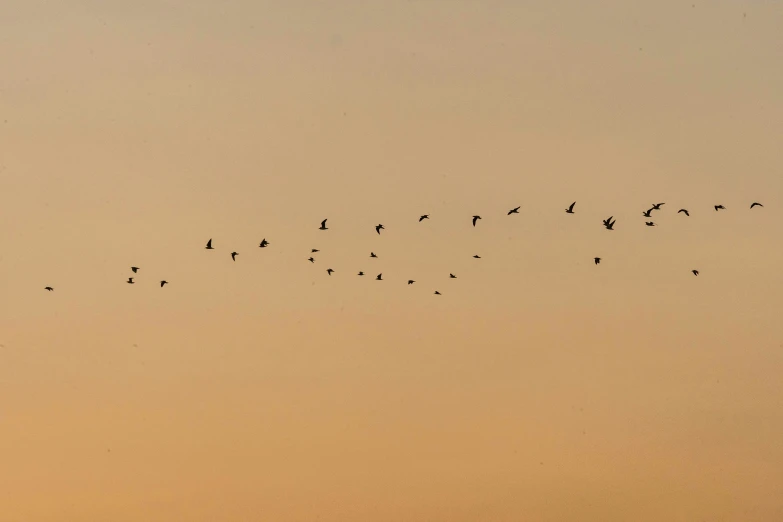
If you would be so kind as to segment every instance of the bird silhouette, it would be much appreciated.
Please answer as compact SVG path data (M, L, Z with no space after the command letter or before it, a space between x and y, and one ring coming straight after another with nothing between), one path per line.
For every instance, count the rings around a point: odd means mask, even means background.
M328 275L331 275L334 270L330 268L329 268L325 271L327 271Z
M260 248L264 248L269 245L269 242L264 238L260 244L259 245Z
M418 221L420 222L425 219L429 219L429 215L427 214L423 215L421 215Z
M569 207L565 209L565 212L571 214L575 213L574 212L573 210L576 202L573 202Z
M232 261L235 261L235 257L239 254L235 251L231 253Z
M357 275L362 276L364 276L365 275L363 271L359 271Z
M646 224L646 225L651 227L652 226L656 226L654 222L649 221L644 223Z
M594 258L594 262L597 266L600 263L601 259L600 257L596 257Z
M753 203L752 203L750 207L751 209L755 207L756 206L763 207L763 205L761 203L755 202Z
M481 217L477 215L474 215L472 218L472 223L475 228L477 220L481 219Z
M50 291L50 292L53 291L53 288L49 286L45 287L45 290Z
M474 255L473 258L479 259L482 258L478 255Z
M613 227L616 221L616 220L612 221L613 216L610 216L610 217L602 222L607 230L613 230Z
M207 243L205 248L208 249L213 249L212 244L212 239L209 239Z
M416 282L413 280L408 280L407 283L409 285L413 284L414 283Z
M140 269L137 267L131 267L131 269L133 273L138 273L136 272Z
M652 210L655 210L652 208L645 211L643 212L643 216L647 217L651 217L651 214Z
M133 277L129 277L127 281L128 284L134 284Z
M321 223L320 227L318 228L321 230L328 230L327 226L326 228L326 223L327 219L324 219Z
M449 274L450 278L456 278L456 276L452 273Z
M692 273L696 276L698 276L699 275L699 271L697 270L692 270Z
M161 288L166 284L168 284L168 282L164 280L161 280L160 282L160 286Z
M377 258L377 255L373 252L371 252L370 255L371 258Z
M723 209L725 209L725 207L721 204L719 205L715 205L714 207L716 211Z
M314 263L314 259L313 257L309 257L308 260L309 261L312 263Z
M375 227L377 234L380 234L380 230L385 230L384 226L381 224L379 224L375 226Z
M376 280L382 280L382 273L380 273L376 276Z
M519 213L520 206L518 206L508 211L507 215L511 215L513 213Z
M662 205L666 203L653 203L652 206L651 210L659 210Z
M436 290L434 293L434 295L443 295L438 291Z
M687 209L681 208L683 209L678 210L678 213L683 213L687 216L689 216L689 211Z
M311 253L316 253L320 251L317 249L311 249Z

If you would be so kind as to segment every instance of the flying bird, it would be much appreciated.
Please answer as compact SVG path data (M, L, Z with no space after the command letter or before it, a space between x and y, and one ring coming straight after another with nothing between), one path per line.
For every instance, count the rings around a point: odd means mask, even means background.
M565 212L571 214L575 213L574 212L573 209L575 205L576 202L573 202L569 207L565 209Z
M479 259L482 258L478 255L474 255L473 258Z
M326 223L327 219L324 219L321 223L320 227L318 228L321 230L328 230L327 226L326 228Z
M382 273L380 273L376 276L376 280L382 280Z
M209 239L207 243L205 248L208 249L213 249L212 244L212 239Z
M425 219L429 219L429 215L427 214L423 215L421 215L418 221L420 222Z
M136 273L137 272L139 268L137 267L131 267L132 272Z
M644 223L647 225L648 226L656 226L654 222L649 221Z
M651 208L646 211L643 212L643 216L647 217L651 217L651 211L655 209Z
M610 217L602 222L607 230L613 230L613 227L616 221L616 220L612 221L612 216L610 216Z
M134 284L133 277L129 277L127 281L128 284Z
M751 209L755 207L756 206L763 207L763 205L761 203L755 202L753 203L752 203L750 207Z
M662 205L666 203L653 203L652 206L651 210L659 210Z
M689 214L688 210L683 208L678 211L678 213L683 213L687 216L689 216Z
M380 230L384 230L385 229L383 225L381 224L379 224L375 226L375 228L377 233L380 234Z
M309 257L308 260L309 261L312 263L314 263L314 259L313 257Z
M327 271L328 275L331 275L334 270L330 268L329 268L325 271Z
M438 291L436 290L434 293L434 295L443 295Z
M413 284L414 283L416 282L413 280L408 280L407 283L409 285Z
M371 252L370 257L373 258L377 258L377 255L373 252Z
M714 207L716 211L721 210L719 209L724 209L726 208L722 205L715 205Z
M165 284L168 284L168 282L164 280L160 281L160 285L161 289Z
M600 257L596 257L594 258L594 262L597 266L600 263L601 259Z
M269 242L264 238L260 244L259 245L260 248L264 248L269 245Z
M45 287L45 290L50 291L50 292L53 291L53 288L49 286Z
M452 273L449 274L450 278L456 278L456 276Z
M317 249L311 249L311 253L316 253L320 251Z
M519 213L520 206L518 206L508 211L507 215L511 215L513 213Z
M477 220L481 219L481 217L477 215L474 215L472 218L472 223L475 228Z
M365 275L363 271L359 271L357 275L359 276L363 276Z
M699 275L699 271L697 270L692 270L692 273L696 276L698 276Z
M232 261L235 261L235 257L239 254L235 251L231 253Z

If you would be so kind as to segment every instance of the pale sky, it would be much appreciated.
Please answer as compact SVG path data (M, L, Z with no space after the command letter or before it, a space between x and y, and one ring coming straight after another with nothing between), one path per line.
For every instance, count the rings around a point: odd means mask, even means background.
M0 522L166 521L486 522L775 521L783 519L783 200L783 4L777 1L441 0L224 1L4 0L0 10ZM648 228L641 212L662 201ZM600 225L611 214L618 220L612 233ZM563 210L576 199L574 216Z

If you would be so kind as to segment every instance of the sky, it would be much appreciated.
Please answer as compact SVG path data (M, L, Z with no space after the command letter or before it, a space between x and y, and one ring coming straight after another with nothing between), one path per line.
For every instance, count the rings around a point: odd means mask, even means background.
M776 1L466 0L205 1L5 0L0 6L0 522L165 521L601 521L770 521L783 519L783 332L779 322L783 301L783 156L783 6ZM648 228L643 210L665 201ZM617 219L614 232L600 226L610 214Z

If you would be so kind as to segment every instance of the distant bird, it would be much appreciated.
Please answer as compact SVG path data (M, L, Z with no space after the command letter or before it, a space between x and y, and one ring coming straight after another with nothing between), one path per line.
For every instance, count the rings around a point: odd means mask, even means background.
M328 230L327 226L326 228L326 223L327 219L324 219L321 223L320 227L318 228L321 230Z
M380 273L376 276L376 280L382 280L382 273Z
M601 259L600 257L596 257L594 258L594 262L597 266L600 263Z
M414 283L416 282L413 280L408 280L407 283L409 285L413 284Z
M750 207L751 209L755 207L756 206L763 207L763 205L761 203L755 202L753 203L752 203Z
M50 291L50 292L53 291L53 288L49 286L45 287L45 290Z
M472 223L475 228L477 220L481 219L481 217L477 215L474 215L472 218Z
M235 251L231 253L232 261L235 261L235 257L239 254Z
M719 209L724 209L726 208L722 205L715 205L714 207L716 211L721 210Z
M128 284L134 284L133 277L129 277L127 281Z
M380 234L380 230L384 230L385 229L383 225L381 224L377 224L375 228L377 233Z
M643 212L643 215L646 217L651 217L651 211L655 209L651 208L646 211Z
M692 270L692 273L696 276L698 276L699 275L699 271L697 270Z
M648 221L648 222L644 223L648 226L656 226L654 222Z
M429 215L427 214L423 215L421 215L418 221L420 222L425 219L429 219Z
M652 206L651 210L659 210L662 205L666 203L653 203Z
M357 275L362 276L364 276L365 275L363 271L359 271Z
M610 217L602 222L607 230L613 230L613 227L616 221L616 220L612 221L613 216L610 216Z
M452 273L449 274L450 278L456 278L456 276Z
M260 248L264 248L269 245L269 242L264 238L260 244L259 245Z
M327 271L328 275L331 275L334 270L330 268L329 268L325 271Z
M316 253L320 251L317 249L311 249L311 253Z
M520 206L518 206L508 211L507 215L511 215L513 213L519 213Z
M137 267L131 267L132 272L136 273L137 272L139 268Z
M377 258L377 255L373 252L371 252L370 257L373 258Z
M678 211L678 213L683 213L687 216L689 216L689 211L683 208Z
M160 281L160 285L161 289L165 284L168 284L168 282L164 280Z
M573 209L575 205L576 202L573 202L569 207L565 209L565 212L571 214L575 213L574 212Z
M314 263L314 259L313 257L309 257L308 260L309 261L312 263Z
M205 248L208 249L213 249L212 244L212 239L210 239L207 243Z
M434 293L434 295L443 295L438 291L436 290Z
M474 255L473 258L479 259L482 258L478 255Z

